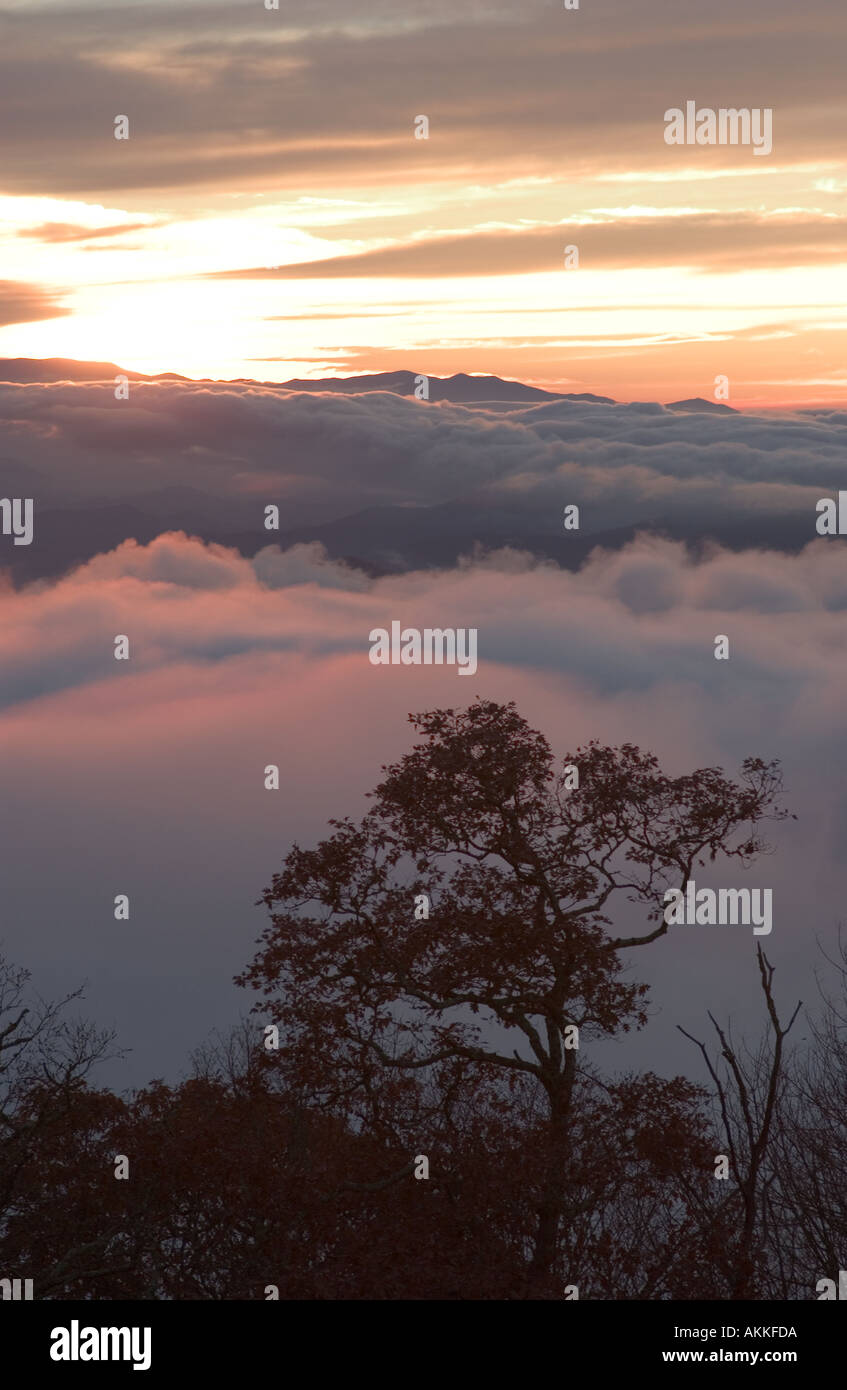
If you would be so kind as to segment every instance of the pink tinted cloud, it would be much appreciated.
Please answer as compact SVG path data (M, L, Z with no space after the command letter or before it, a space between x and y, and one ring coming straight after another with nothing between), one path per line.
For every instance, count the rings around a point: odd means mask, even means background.
M671 773L718 762L734 772L745 754L784 758L792 807L802 819L774 829L777 853L756 865L743 881L775 887L776 925L769 946L780 969L798 981L814 964L814 935L832 930L842 904L844 799L839 773L845 754L843 595L835 543L820 542L797 557L716 554L698 567L669 542L641 541L572 575L508 551L455 570L371 581L351 572L349 590L302 579L311 566L338 584L346 577L316 552L293 557L270 550L253 560L173 534L147 547L125 544L56 585L9 595L2 646L3 696L0 743L7 806L4 936L7 950L34 968L43 989L87 977L95 1016L116 1022L135 1054L128 1075L174 1074L196 1041L246 1005L228 982L249 957L263 917L252 905L293 840L313 844L331 815L359 815L383 764L409 748L409 711L466 704L478 695L515 703L561 755L591 738L652 748ZM705 1008L730 1006L752 1020L751 941L692 933L663 943L636 969L652 982L662 1017L614 1063L628 1065L660 1041L662 1058L675 1057L670 1030L676 1021L695 1026ZM450 668L372 667L367 658L369 629L397 617L410 625L478 625L480 665L472 680ZM131 896L130 923L115 923L111 900L120 891ZM118 631L130 635L132 659L115 663L111 641ZM731 637L730 662L714 661L713 638L720 631ZM270 762L280 766L281 791L266 792L262 774ZM289 564L289 586L272 588L262 578L279 581Z

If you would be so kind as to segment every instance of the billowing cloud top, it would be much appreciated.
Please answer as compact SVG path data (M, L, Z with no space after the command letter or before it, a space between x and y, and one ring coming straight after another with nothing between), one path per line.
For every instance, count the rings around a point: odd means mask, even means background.
M373 572L453 562L476 546L516 545L575 568L599 541L614 548L645 526L694 542L717 538L736 549L759 543L794 551L815 538L816 500L837 490L842 481L847 415L837 411L751 414L669 410L653 403L611 404L563 400L532 404L457 405L374 392L362 395L292 392L253 383L133 382L124 401L111 382L0 384L0 412L7 422L4 486L9 495L34 498L36 518L33 545L17 547L0 537L0 565L10 565L19 580L46 576L130 538L148 541L161 531L179 529L253 553L272 540L287 545L320 541L335 558L356 561ZM579 506L579 531L563 530L567 505ZM279 508L279 534L264 529L268 506Z

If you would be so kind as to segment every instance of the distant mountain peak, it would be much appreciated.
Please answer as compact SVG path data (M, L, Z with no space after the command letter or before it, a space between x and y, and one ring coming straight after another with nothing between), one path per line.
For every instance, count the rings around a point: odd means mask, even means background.
M730 407L718 402L699 397L670 403L664 407L668 410L679 412L693 412L726 413L736 414L740 412Z
M101 362L64 358L38 358L18 357L14 358L0 358L0 381L23 384L65 381L114 381L116 376L123 375L134 381L179 380L185 381L190 379L170 371L153 376L125 369L112 362Z
M402 395L414 395L418 382L425 378L428 383L428 399L450 401L456 403L529 403L561 400L605 404L616 404L612 398L585 393L569 394L544 389L492 375L477 375L461 372L446 378L403 370L392 372L368 374L357 376L316 379L294 379L278 384L285 389L301 391L326 391L355 394L376 391L387 391Z
M202 381L270 387L288 391L348 394L385 392L412 397L422 378L428 382L428 399L459 404L526 405L561 402L607 405L619 404L613 398L588 392L568 393L550 390L492 375L458 372L446 378L405 369L351 376L269 382L253 378L193 378L171 371L149 374L123 368L112 362L96 362L65 358L0 358L0 381L23 384L27 383L112 381L120 374L132 381L156 383ZM739 414L734 408L703 398L694 398L670 403L663 407L655 403L642 403L643 410Z

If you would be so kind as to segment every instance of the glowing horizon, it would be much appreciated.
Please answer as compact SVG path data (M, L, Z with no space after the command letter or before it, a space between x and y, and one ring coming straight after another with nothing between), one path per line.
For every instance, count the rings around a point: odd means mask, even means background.
M773 107L774 151L761 159L748 147L674 148L663 141L663 113L698 91L697 48L705 36L661 0L650 1L675 62L669 74L643 45L649 27L615 0L596 13L551 14L538 0L516 15L484 2L472 20L439 3L413 24L380 2L340 23L332 5L290 5L285 15L251 3L132 7L117 18L98 0L81 9L56 3L7 9L7 51L42 75L49 96L6 142L0 214L4 275L0 295L0 355L107 360L142 373L279 381L408 369L434 375L493 374L549 389L664 401L713 394L716 376L726 376L735 407L837 404L847 399L842 353L847 283L846 161L838 143L823 67L819 99L796 87L782 62L804 32L802 16L760 6L757 34L720 3L705 30L710 42L737 48L738 71L755 72L746 101ZM443 66L448 50L459 60L477 46L487 60L470 86ZM564 268L567 245L578 245L579 269ZM114 139L119 112L127 114L129 139ZM558 104L550 102L560 69L568 78ZM417 139L419 113L429 113L428 139ZM497 104L505 75L512 79L512 99ZM647 63L633 71L633 44ZM847 21L833 14L830 27L842 33ZM202 20L205 45L192 42Z

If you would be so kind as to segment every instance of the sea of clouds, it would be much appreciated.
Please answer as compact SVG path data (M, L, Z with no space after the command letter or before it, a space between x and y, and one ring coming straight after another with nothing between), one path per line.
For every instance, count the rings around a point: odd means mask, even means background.
M839 538L813 540L801 553L711 551L695 560L682 543L644 535L615 552L597 551L576 574L513 549L466 557L458 566L375 577L331 559L320 545L265 546L253 557L174 531L142 546L130 539L54 581L5 590L0 638L0 749L5 787L3 938L8 954L32 968L46 995L87 978L89 1011L116 1026L132 1057L112 1078L125 1084L179 1074L188 1052L213 1026L225 1027L249 1002L229 982L249 958L264 916L254 903L292 842L314 843L331 815L360 814L381 767L410 746L409 712L485 698L511 700L562 756L590 738L649 747L672 774L716 763L734 773L745 755L782 759L790 808L800 817L772 828L773 853L746 871L710 865L708 882L774 890L774 930L767 942L782 999L813 998L817 936L828 946L843 915L845 706L847 576ZM651 981L656 1017L640 1039L606 1048L609 1065L697 1070L674 1024L699 1031L707 1007L753 1030L760 1020L751 932L729 928L680 928L633 960L638 977ZM373 667L368 660L368 633L396 619L408 626L477 627L480 666L472 680L458 680L455 667ZM114 921L112 903L118 892L131 896L130 922ZM280 765L281 791L265 791L262 772L269 762ZM130 661L113 660L115 635L130 637ZM730 660L713 658L717 634L730 638Z

